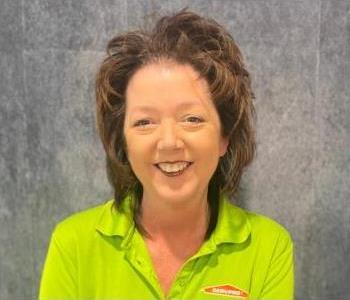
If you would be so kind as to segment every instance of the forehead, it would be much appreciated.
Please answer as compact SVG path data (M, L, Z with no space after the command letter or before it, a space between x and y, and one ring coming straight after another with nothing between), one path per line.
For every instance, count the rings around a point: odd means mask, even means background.
M184 65L167 62L161 62L147 65L138 70L131 78L128 84L126 92L127 108L134 109L148 110L155 106L159 108L163 106L170 108L176 107L182 109L198 106L207 107L212 105L211 98L208 85L205 79L200 76L190 65Z

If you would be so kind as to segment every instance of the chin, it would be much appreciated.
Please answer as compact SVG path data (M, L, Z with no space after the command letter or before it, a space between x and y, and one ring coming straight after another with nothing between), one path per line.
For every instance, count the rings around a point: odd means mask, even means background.
M159 198L172 203L180 203L184 201L190 201L188 200L193 199L197 196L198 198L198 191L200 190L199 187L190 186L186 185L188 186L183 186L180 188L175 188L167 187L167 186L160 188L159 186L155 191Z

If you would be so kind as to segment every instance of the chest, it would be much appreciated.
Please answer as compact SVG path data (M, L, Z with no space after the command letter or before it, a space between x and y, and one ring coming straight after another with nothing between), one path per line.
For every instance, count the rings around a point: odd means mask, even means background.
M171 287L172 283L175 279L177 274L184 262L173 256L164 254L165 255L151 255L154 269L161 287L164 293L167 295Z
M198 299L205 300L227 298L219 295L204 293L202 289L212 286L219 286L224 283L233 285L250 292L252 297L258 298L261 287L258 278L264 279L267 266L252 264L257 260L247 260L247 254L251 257L251 253L247 253L248 249L240 249L236 252L227 245L223 245L214 252L202 256L186 265L185 271L180 273L187 260L166 251L152 247L151 251L145 252L144 243L134 243L134 248L129 248L127 252L119 251L103 242L99 249L95 248L94 251L86 251L82 261L77 270L80 279L79 286L79 299L162 299L162 295L166 295L166 298L183 299ZM157 282L150 276L147 256L152 259L152 268L157 277ZM170 289L174 286L176 275L182 275L177 280L176 288L171 293ZM179 248L183 251L187 250L187 244L182 244ZM155 290L160 288L161 293L155 297ZM143 263L140 265L137 258ZM264 258L267 253L263 253Z
M154 270L157 276L159 282L164 294L168 294L172 284L175 279L177 274L185 263L197 250L199 246L193 245L190 247L178 245L172 248L166 245L148 242L146 242L147 246L153 265Z

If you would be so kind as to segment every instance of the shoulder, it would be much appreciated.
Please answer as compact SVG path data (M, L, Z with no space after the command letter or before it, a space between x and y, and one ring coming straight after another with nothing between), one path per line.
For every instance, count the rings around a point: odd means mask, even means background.
M293 252L293 241L292 237L290 233L284 225L273 219L265 215L254 212L248 210L244 210L251 228L251 239L252 244L256 245L260 250L265 250L274 253L274 255L278 255L278 253L287 252Z
M253 251L261 251L265 250L268 252L274 251L275 246L279 244L279 247L290 247L292 240L291 236L287 229L281 224L275 220L262 214L257 213L238 206L232 202L228 198L224 198L224 200L220 206L218 221L216 231L216 240L240 243L248 241L249 248Z
M270 251L277 245L281 247L291 247L293 243L291 235L287 228L276 220L267 216L238 206L230 201L225 201L228 213L222 215L224 218L228 216L230 227L234 228L234 232L244 228L245 235L246 237L250 236L250 242L253 247L255 246L260 249L265 248Z
M248 210L244 210L253 232L261 234L278 235L284 236L286 238L290 238L290 234L286 227L274 219L271 218L265 215L254 212Z
M101 215L104 209L112 206L113 202L112 199L106 201L103 203L86 209L72 214L58 222L55 227L53 233L53 237L60 240L67 240L72 239L78 237L82 238L86 235L91 233L95 231L95 226Z
M230 219L229 224L237 230L240 227L245 227L248 234L249 233L256 243L261 239L267 242L278 239L293 242L290 234L286 227L274 219L262 214L255 212L249 210L241 207L235 204L230 201L226 200L224 208L228 209L228 213L222 215L222 217Z
M259 264L259 268L263 270L272 263L285 262L289 262L293 260L294 246L292 236L285 226L272 218L265 215L235 206L237 211L243 216L249 229L249 233L247 253L251 256L255 257L255 261Z

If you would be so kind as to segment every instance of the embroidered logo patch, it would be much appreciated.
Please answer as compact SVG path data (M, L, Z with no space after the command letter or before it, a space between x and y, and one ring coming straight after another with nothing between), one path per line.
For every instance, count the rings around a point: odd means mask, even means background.
M242 299L247 299L248 295L249 294L245 291L235 286L228 284L224 285L220 285L216 286L205 287L202 291L209 294L226 296L228 297Z

